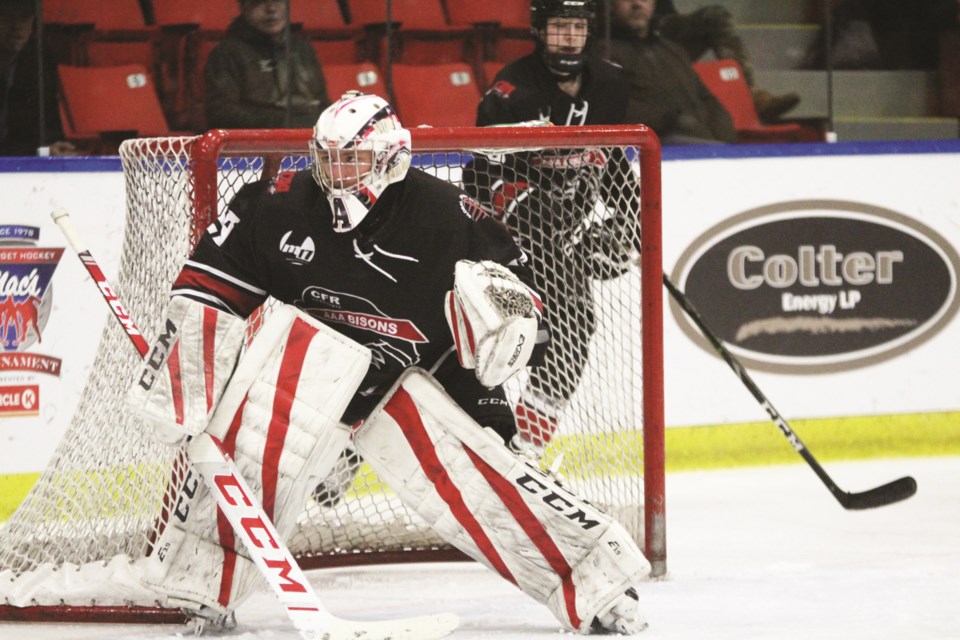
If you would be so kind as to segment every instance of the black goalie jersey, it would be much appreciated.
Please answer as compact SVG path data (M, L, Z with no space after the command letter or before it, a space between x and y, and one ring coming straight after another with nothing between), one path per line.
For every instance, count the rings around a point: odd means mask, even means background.
M484 390L472 372L460 368L444 313L444 295L452 288L455 263L459 260L492 260L508 266L526 283L532 284L523 255L506 230L457 187L412 168L404 180L387 188L370 213L353 232L336 233L331 226L332 214L327 200L309 171L282 173L274 180L245 185L216 223L211 225L174 283L172 292L247 318L269 296L299 308L372 351L373 363L344 419L348 423L364 417L405 369L413 365L432 370L451 395L482 424L493 425L481 415L492 410L510 414L501 390Z

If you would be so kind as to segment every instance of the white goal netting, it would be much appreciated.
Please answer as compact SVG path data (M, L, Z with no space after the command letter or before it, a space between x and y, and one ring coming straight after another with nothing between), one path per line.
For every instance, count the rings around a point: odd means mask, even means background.
M659 229L660 158L657 140L644 127L561 128L413 130L414 166L464 187L481 208L507 225L531 258L537 283L545 298L554 343L544 365L509 382L509 398L524 418L554 432L544 454L544 465L557 467L572 489L615 516L646 550L656 574L664 571L662 368ZM137 569L174 502L186 469L176 451L156 443L124 406L123 398L140 360L124 332L112 324L105 329L92 372L71 425L37 484L0 532L0 606L0 620L21 608L130 607L156 608L154 595L138 589ZM307 169L306 131L214 132L194 138L128 140L121 149L127 195L126 229L119 273L113 279L114 289L148 340L155 338L167 303L169 287L200 235L242 185L278 172ZM343 455L334 473L308 502L288 545L305 566L454 557L454 553L418 521L355 455ZM269 304L250 319L251 333L269 310Z

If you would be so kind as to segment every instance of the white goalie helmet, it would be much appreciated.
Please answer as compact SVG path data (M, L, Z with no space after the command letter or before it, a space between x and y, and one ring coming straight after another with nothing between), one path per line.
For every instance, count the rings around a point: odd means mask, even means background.
M394 110L383 98L350 90L321 114L315 126L310 146L313 162L313 176L327 197L333 213L332 225L336 232L350 232L364 219L387 186L401 180L406 176L411 160L411 133L401 125Z

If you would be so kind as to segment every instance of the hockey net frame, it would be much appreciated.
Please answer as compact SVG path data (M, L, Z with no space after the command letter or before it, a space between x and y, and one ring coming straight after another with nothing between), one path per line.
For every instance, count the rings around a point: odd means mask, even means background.
M150 545L157 520L167 517L176 497L166 487L178 487L186 469L176 452L151 441L117 399L117 381L130 380L140 360L121 330L111 324L106 328L76 415L46 470L12 518L0 528L0 619L111 622L178 622L184 616L140 594L131 599L125 592L135 581L136 563ZM639 206L639 255L630 266L630 292L623 300L640 336L617 349L639 350L641 387L622 390L629 402L640 406L633 423L617 427L632 435L624 439L600 432L597 436L617 482L639 483L640 500L611 507L614 516L634 534L651 563L653 578L666 572L661 257L661 158L658 138L645 125L575 127L420 128L412 130L415 165L435 173L443 162L452 167L474 154L540 153L544 150L623 148L635 173ZM127 213L123 252L115 289L148 340L157 334L166 302L166 290L143 295L144 282L170 283L210 222L222 211L239 183L303 165L310 130L214 130L197 137L140 139L125 142L121 148L127 192ZM389 546L378 542L353 550L340 539L324 540L333 550L311 551L311 542L288 541L304 568L389 562L465 559L461 553L435 540L399 536ZM116 457L78 465L71 451L96 435L108 449L118 432L137 434ZM52 587L25 597L11 598L11 586L25 575L35 582L36 574L49 574ZM71 518L83 521L81 549L56 562L58 549L76 543L64 523ZM121 552L100 553L129 536L136 538ZM626 469L619 455L635 459L642 474ZM547 462L570 463L548 447ZM113 496L91 502L87 494L105 490ZM148 497L131 498L122 492L139 490L143 484ZM579 480L560 467L575 491ZM253 333L263 314L255 314L249 323ZM335 530L344 523L339 520L320 524ZM608 505L585 487L588 499ZM407 519L401 528L414 528ZM116 585L102 594L105 584Z

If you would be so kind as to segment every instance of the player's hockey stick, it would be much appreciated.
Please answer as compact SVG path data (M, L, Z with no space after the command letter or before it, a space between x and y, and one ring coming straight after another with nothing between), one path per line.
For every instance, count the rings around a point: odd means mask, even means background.
M817 461L790 426L754 382L741 364L722 342L706 325L687 296L676 287L664 272L663 283L672 296L717 352L726 362L765 410L793 447L809 465L843 507L850 510L860 510L883 506L904 500L914 495L917 489L917 483L913 477L907 476L875 488L860 492L853 493L842 490L832 479Z
M380 621L353 621L339 618L330 613L322 603L235 465L216 440L203 432L187 444L188 457L207 484L216 501L257 566L280 601L303 640L434 640L448 636L458 627L458 616L449 613ZM142 358L147 358L149 346L123 307L93 256L85 247L65 210L57 209L51 216L86 267L101 293Z

